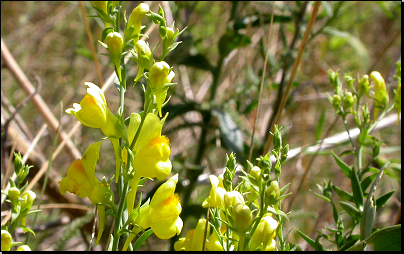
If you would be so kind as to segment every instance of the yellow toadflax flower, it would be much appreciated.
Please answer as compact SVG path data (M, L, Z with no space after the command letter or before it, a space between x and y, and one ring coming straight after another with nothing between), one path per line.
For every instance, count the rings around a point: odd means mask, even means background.
M186 237L180 238L174 245L174 249L177 251L183 250L186 251L202 251L204 235L206 223L206 219L202 218L198 220L197 227L193 230L188 231ZM209 223L208 226L208 230L207 230L209 233Z
M271 251L275 249L275 245L276 243L274 239L276 235L276 230L278 226L278 222L274 219L272 217L270 213L266 213L260 221L257 228L256 229L253 234L250 243L250 250L255 250L260 247L261 243L262 245L262 251Z
M224 201L224 196L226 192L226 190L225 190L222 182L220 182L219 178L214 175L210 175L209 178L212 186L211 188L209 197L203 202L202 206L205 208L209 206L212 208L217 208L222 209Z
M161 110L161 106L164 101L165 98L164 93L166 94L167 90L168 89L163 87L167 83L171 83L175 75L174 71L170 71L170 67L166 62L163 61L159 62L155 62L152 66L149 71L149 78L151 87L154 93L156 98L157 108L158 113L161 118L162 115Z
M179 215L182 210L178 195L174 193L178 179L178 174L175 174L159 187L153 196L149 204L141 207L139 217L133 222L145 230L150 227L158 238L163 239L167 239L180 234L183 226L183 222ZM135 235L141 231L140 227L135 226L132 231L134 233L129 236L122 250L126 250L130 242L134 239Z
M379 72L375 71L373 71L370 75L371 79L374 81L375 85L375 97L374 95L375 103L374 116L373 120L374 122L377 117L380 106L386 109L387 106L389 101L389 97L387 92L385 82L383 78Z
M167 178L171 174L172 165L169 157L171 152L170 149L170 144L168 138L161 134L162 127L166 118L160 120L155 114L149 113L146 117L136 143L133 150L136 153L133 159L132 164L137 174L143 177L150 178L156 178L161 181ZM140 124L140 115L132 112L128 129L128 134L129 140L133 140L135 134ZM123 156L124 161L127 156Z
M69 167L67 171L67 175L59 182L61 194L65 194L67 191L75 194L81 198L88 197L93 204L97 205L97 208L99 216L99 230L96 242L97 246L105 226L105 204L109 201L108 196L109 190L106 184L101 183L95 176L95 167L99 157L101 142L101 140L89 146L83 155L82 159L79 159L73 162Z
M93 128L100 128L103 133L108 136L113 146L116 160L116 182L118 182L120 166L120 150L118 138L122 138L127 139L126 128L123 127L113 113L109 110L103 91L96 85L89 82L83 83L88 87L86 94L79 104L73 102L73 108L68 108L65 112L76 117L83 125Z

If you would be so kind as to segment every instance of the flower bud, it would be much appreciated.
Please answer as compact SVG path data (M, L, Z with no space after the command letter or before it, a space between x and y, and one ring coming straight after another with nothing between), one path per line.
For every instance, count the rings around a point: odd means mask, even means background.
M90 1L91 4L94 8L99 13L99 17L103 20L106 27L110 27L109 20L106 20L104 17L105 15L108 16L108 8L107 10L108 1ZM101 11L102 13L99 12Z
M339 109L339 105L340 107L341 100L340 96L335 94L332 98L332 104L335 110L338 111Z
M31 251L30 247L27 245L22 245L16 249L18 250L16 251Z
M345 112L352 107L355 101L353 96L351 92L347 92L344 97L343 100L343 105Z
M289 150L289 144L285 145L282 149L281 158L281 162L283 162L287 159Z
M251 169L250 174L254 179L258 180L260 177L261 173L261 169L259 167L255 166Z
M248 231L249 228L252 221L252 213L249 207L245 205L239 204L237 204L234 208L233 210L234 218L235 225L238 230L238 234L243 234Z
M282 136L279 129L277 125L274 126L273 145L275 150L276 148L276 150L281 148L282 146Z
M14 206L17 203L20 196L20 191L19 189L15 187L11 187L8 191L8 194L7 195L9 199L10 199Z
M23 194L21 198L24 200L22 201L21 202L21 222L24 227L26 226L26 218L31 208L36 197L36 194L32 191L30 190ZM25 233L25 230L22 231Z
M7 231L5 230L1 230L1 251L9 251L11 247L12 238L11 234Z
M368 75L364 75L361 79L358 84L358 89L359 97L360 97L365 94L368 98L369 96L369 91L371 87L369 81L369 77Z
M244 205L245 203L243 196L237 191L229 191L231 192L226 192L224 195L224 203L225 209L231 209L229 208L236 206L234 205L240 204Z
M120 66L122 51L123 43L123 39L121 35L117 32L110 32L106 37L105 41L108 47L110 54L111 61L115 66L118 76L119 80L122 81L121 74L121 66Z
M165 89L164 88L164 84L166 83L170 83L174 77L174 72L170 72L170 67L166 62L163 61L154 63L149 72L149 78L151 87L156 97L157 107L158 113L160 117L162 116L161 109L162 99L163 101L162 95Z
M266 189L265 194L265 198L268 205L273 205L277 203L277 198L281 197L280 196L280 191L279 186L277 181L273 181L269 184L271 185Z
M276 229L278 226L278 222L272 218L270 214L268 213L263 216L263 217L260 221L255 231L254 232L250 241L250 250L256 250L262 243L262 250L267 250L267 247L273 245L273 241L276 234Z
M379 72L375 71L373 71L370 75L371 79L374 81L375 85L375 98L374 96L375 101L374 120L375 120L378 114L379 107L383 107L386 108L388 104L389 100L389 98L388 94L386 90L385 82L383 78Z
M209 206L213 208L213 207L220 208L220 210L223 206L224 198L226 191L223 187L219 187L219 182L220 184L219 178L214 175L210 175L209 177L211 184L211 188L209 197L203 202L202 207L206 208L207 207Z
M136 43L138 39L139 38L135 36L140 33L141 29L141 21L146 15L146 14L150 12L150 8L148 4L144 3L140 3L136 8L135 7L129 17L128 22L124 31L125 41L129 41L129 40L133 39L135 44Z

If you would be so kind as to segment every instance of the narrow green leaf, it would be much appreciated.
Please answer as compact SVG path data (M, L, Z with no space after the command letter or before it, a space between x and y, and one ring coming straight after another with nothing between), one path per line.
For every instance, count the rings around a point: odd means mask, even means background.
M144 233L138 238L133 247L133 251L136 251L140 246L141 245L146 241L153 232L153 230L151 229L149 229L144 232L146 233Z
M356 205L359 210L362 210L363 206L363 199L364 199L362 190L358 177L356 170L352 169L351 174L351 184L353 193L353 197Z
M395 191L394 189L393 191L389 192L384 195L380 197L376 200L376 211L380 209L388 200L394 193Z
M370 234L373 227L373 224L375 219L375 215L376 209L374 205L373 196L374 191L375 191L379 181L381 178L385 169L386 169L390 162L386 162L382 167L378 175L375 179L369 192L368 197L365 204L363 212L362 219L360 224L361 240L366 239Z
M359 210L355 207L352 205L348 203L343 201L339 201L339 203L342 207L350 216L356 220L359 220L361 218L361 214Z
M289 183L285 185L285 186L280 189L280 195L283 195L284 193L291 183L289 181Z
M331 200L328 198L324 196L314 192L315 191L310 190L313 194L322 199L330 203L331 203Z
M345 191L334 185L332 185L333 190L335 191L337 195L346 201L350 202L354 202L354 199L352 194Z
M300 236L311 246L314 248L315 246L315 241L305 234L304 233L297 229L295 229Z
M336 155L335 155L333 151L331 151L332 154L335 160L342 171L346 176L350 178L351 174L351 168Z
M362 180L361 185L362 191L366 191L366 190L374 180L378 174L379 173L374 173L376 174L373 174L369 176Z

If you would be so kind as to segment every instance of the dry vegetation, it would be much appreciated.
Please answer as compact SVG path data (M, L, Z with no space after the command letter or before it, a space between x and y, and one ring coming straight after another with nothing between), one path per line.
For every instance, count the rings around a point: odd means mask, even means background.
M280 123L284 127L283 136L291 149L314 144L316 130L321 113L325 112L324 134L336 116L333 109L325 95L332 92L327 73L328 69L339 70L342 77L345 72L362 75L376 69L385 77L391 93L395 84L392 77L396 63L401 53L401 8L387 1L388 14L375 2L347 2L338 16L329 26L350 36L336 36L323 31L308 43L295 79L295 84ZM1 1L1 30L2 40L34 87L39 86L31 74L40 77L42 85L39 95L61 124L61 129L68 134L77 122L75 118L64 113L65 109L82 98L85 92L84 81L90 81L101 86L90 51L90 43L95 45L104 81L114 72L112 66L108 65L108 57L101 54L107 52L95 41L101 37L102 29L96 18L88 18L94 42L89 42L78 2L37 2ZM152 10L157 11L159 3L164 8L168 21L172 15L178 28L188 27L180 45L166 61L175 68L177 86L170 91L172 105L193 101L200 103L210 103L211 72L180 63L186 54L201 53L213 66L217 62L219 51L217 45L220 37L227 29L232 2L148 2ZM261 52L268 39L269 24L246 28L241 31L250 37L251 43L247 46L235 49L225 58L214 103L225 107L232 115L242 131L245 145L249 146L253 123L257 108L252 106L257 102L264 61ZM88 219L89 225L75 231L73 236L64 246L59 243L71 226L71 221L83 214L83 210L58 208L57 203L75 202L84 206L89 204L84 200L79 200L66 193L68 199L61 200L56 183L65 175L68 166L74 158L64 148L53 161L50 176L49 186L42 202L49 206L39 214L36 225L46 225L47 229L30 238L29 245L36 250L86 250L93 219ZM292 207L289 227L299 228L310 236L331 221L331 207L310 192L325 180L333 179L334 183L343 186L345 179L335 164L330 153L318 157L305 182ZM273 58L269 63L264 84L261 108L257 119L255 143L258 148L264 139L268 121L272 114L285 57L294 56L297 50L291 53L283 47L282 39L289 45L294 36L295 24L291 21L283 23L275 22L272 28L269 50ZM201 131L199 126L177 130L173 128L184 122L199 123L202 118L198 112L189 112L166 125L164 130L170 138L174 165L173 172L180 172L180 178L186 186L187 181L184 169L194 161ZM23 153L45 123L39 108L29 101L18 113L11 127L17 134L9 133L3 148L7 151L2 158L2 185L10 151L18 136L18 142L15 148ZM2 57L1 83L2 113L2 127L10 112L28 95L5 65ZM219 131L213 130L207 134L209 142L202 162L206 174L213 173L218 175L224 167L228 150L220 139ZM378 191L385 193L393 189L397 190L393 197L378 214L378 225L392 225L401 203L401 174L396 177L386 176ZM377 136L385 142L382 158L395 158L401 164L401 123L376 131ZM283 183L292 182L289 190L294 192L300 182L311 155L300 154L283 165ZM40 138L28 161L35 166L31 172L37 172L51 155L55 132L47 128ZM100 133L81 125L72 135L71 140L81 154L90 144L102 137ZM273 2L239 2L237 16L242 17L255 13L263 16L271 13ZM99 176L114 169L114 158L111 146L105 145L101 149L103 154L98 166ZM142 103L139 84L135 89L130 89L126 98L127 114L140 111ZM200 204L208 196L209 184L207 180L201 182L192 194L190 204ZM162 241L152 236L142 248L149 250L169 250L169 241ZM295 2L275 2L275 14L289 16L296 7ZM118 109L119 95L111 84L106 92L109 106L114 113ZM189 217L182 234L195 227L195 218ZM152 49L157 43L157 30L153 30L149 40ZM131 11L139 2L123 2L123 9ZM306 247L301 238L293 232L289 239ZM343 124L338 121L331 134L343 132ZM314 24L314 32L324 25L325 20L320 20ZM85 2L87 14L94 14L89 2ZM137 69L129 70L129 81L136 75ZM307 23L312 7L309 3L305 18ZM7 204L2 204L2 221L7 208ZM334 148L336 155L347 148L341 147ZM38 184L33 188L38 194L42 190ZM210 124L217 126L218 120L213 118ZM153 188L150 183L145 192ZM320 14L325 9L321 5Z

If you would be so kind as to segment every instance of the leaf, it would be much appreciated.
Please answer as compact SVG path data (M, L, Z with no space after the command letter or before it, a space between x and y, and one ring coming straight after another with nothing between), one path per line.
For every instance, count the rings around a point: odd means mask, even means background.
M295 229L300 236L311 246L314 248L316 244L315 245L315 241L305 234L299 230L297 229Z
M374 180L378 174L379 173L374 173L376 174L373 174L369 176L362 180L361 185L362 190L365 191Z
M357 208L352 205L348 203L343 201L339 201L339 203L346 212L353 218L358 221L359 221L361 217L361 213L360 212Z
M334 185L332 185L333 190L335 191L338 196L346 201L350 202L354 202L354 198L353 198L352 194L345 191Z
M322 199L330 203L331 203L331 200L328 198L320 194L313 192L315 191L310 190L313 194Z
M361 240L366 239L370 234L373 227L373 224L375 219L375 215L376 209L374 205L373 198L373 194L378 184L378 183L382 176L384 171L387 167L389 164L389 162L386 162L380 170L379 174L378 175L375 179L369 192L368 197L365 204L363 212L362 219L360 224Z
M401 224L400 224L381 229L372 234L365 242L374 246L374 251L401 251Z
M145 233L144 233L138 238L133 247L133 251L136 251L140 246L141 245L146 241L153 232L153 230L151 228L147 230L146 229Z
M35 237L35 235L34 231L26 227L21 225L21 228L26 231L34 235Z
M394 190L380 197L376 200L376 211L380 209L389 199L394 193L396 191Z
M336 155L335 155L333 151L331 151L332 155L333 155L335 160L342 171L346 176L350 178L351 174L351 168Z
M352 169L351 174L351 183L353 195L354 200L356 205L359 210L362 210L363 206L363 198L364 200L362 189L360 184L359 181L357 173L354 169Z

